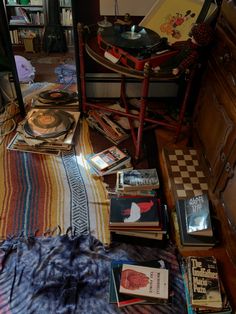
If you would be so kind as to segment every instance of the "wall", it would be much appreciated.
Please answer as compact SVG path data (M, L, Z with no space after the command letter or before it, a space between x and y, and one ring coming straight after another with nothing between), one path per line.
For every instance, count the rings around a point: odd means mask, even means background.
M119 15L123 15L126 13L137 16L142 16L146 15L151 8L154 3L158 1L156 0L144 0L146 1L140 0L128 0L130 1L124 0L117 0L117 14ZM116 0L100 0L100 15L102 16L106 16L115 15L115 10L116 12L115 5Z
M86 82L87 96L90 97L100 98L105 97L111 98L120 96L120 75L113 73L87 73L86 78ZM149 88L149 97L176 97L178 90L178 85L175 83L170 83L162 82L164 83L151 82ZM127 79L126 88L126 93L128 97L140 97L141 87L141 83L132 79Z

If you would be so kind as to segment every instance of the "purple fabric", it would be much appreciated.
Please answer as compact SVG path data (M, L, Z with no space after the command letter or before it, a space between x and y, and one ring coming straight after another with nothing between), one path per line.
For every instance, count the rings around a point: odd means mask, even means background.
M0 247L0 313L25 314L36 314L47 313L58 314L67 313L92 314L105 313L115 314L120 312L130 314L160 314L182 314L186 313L184 288L175 249L172 245L164 249L150 247L135 246L128 244L118 244L108 250L95 238L88 236L79 236L59 235L55 237L33 237L8 238ZM161 259L170 265L170 289L174 292L171 304L159 305L131 305L118 310L117 306L108 302L109 292L110 268L112 260L122 260L130 259L140 261Z
M31 82L34 80L35 76L35 69L32 65L30 61L29 61L23 57L18 55L15 55L15 59L17 71L18 76L21 83L26 83Z

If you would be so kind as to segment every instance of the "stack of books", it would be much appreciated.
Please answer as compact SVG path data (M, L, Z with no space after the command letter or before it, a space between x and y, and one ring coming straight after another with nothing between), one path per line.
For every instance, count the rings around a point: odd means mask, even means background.
M215 237L213 231L210 212L208 194L201 194L203 195L196 196L186 199L179 199L176 204L176 211L177 221L174 221L176 237L176 241L180 251L189 250L200 250L212 248L217 242Z
M135 237L158 240L164 240L167 233L167 208L162 208L160 200L156 197L152 196L121 196L119 197L112 197L110 201L110 217L109 226L110 230L113 235L117 235Z
M136 304L163 304L169 303L171 298L169 288L169 272L168 265L162 260L157 260L142 262L118 260L114 260L111 264L110 286L109 293L109 302L115 304L120 308L126 306Z
M188 314L229 314L233 312L231 307L221 280L220 281L216 258L213 256L207 256L203 257L197 256L189 256L183 260L181 264L181 268L185 289L186 300L188 312Z
M88 164L89 164L91 173L96 176L102 176L110 174L115 173L121 169L125 168L126 169L131 169L132 167L131 161L131 157L125 152L121 150L117 147L113 146L95 154L90 154L86 155L86 159Z
M140 169L126 170L122 170L117 172L116 187L116 191L117 195L155 195L156 191L159 187L160 186L159 179L157 172L158 171L154 168L152 169Z

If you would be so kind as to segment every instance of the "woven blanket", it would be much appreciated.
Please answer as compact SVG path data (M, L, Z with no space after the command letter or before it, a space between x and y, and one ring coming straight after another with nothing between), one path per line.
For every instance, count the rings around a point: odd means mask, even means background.
M41 235L45 232L51 231L59 225L64 233L71 226L76 234L92 232L98 239L104 243L109 243L109 234L107 221L108 205L105 200L107 199L105 186L101 180L96 180L92 178L85 162L84 153L92 153L92 147L90 142L88 124L82 120L76 136L76 140L75 147L70 151L62 154L62 156L52 156L11 151L7 150L6 147L13 135L6 136L0 147L0 173L1 177L0 184L0 238L4 239L9 235L17 235L21 234L28 235L34 234Z
M22 237L7 239L0 247L0 312L11 314L77 314L114 314L118 313L137 314L186 314L184 288L174 247L170 245L164 250L156 248L133 246L126 244L119 244L108 251L102 244L93 237L87 236L74 237L67 235L53 237L29 238ZM161 259L169 264L169 272L170 290L173 294L171 303L162 305L137 305L127 306L119 310L116 305L108 303L111 260L139 260L140 261Z

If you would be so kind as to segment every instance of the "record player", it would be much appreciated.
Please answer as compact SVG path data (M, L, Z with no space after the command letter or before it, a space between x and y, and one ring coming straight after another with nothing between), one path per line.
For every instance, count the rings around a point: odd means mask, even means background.
M177 52L171 49L167 42L166 38L162 38L155 32L146 28L134 25L123 28L119 27L115 26L103 29L97 36L98 44L101 49L105 51L105 56L109 58L113 62L120 62L125 65L136 70L141 71L144 69L144 65L148 62L152 68L159 65L176 54Z

